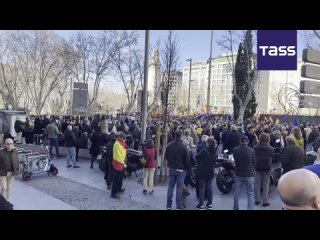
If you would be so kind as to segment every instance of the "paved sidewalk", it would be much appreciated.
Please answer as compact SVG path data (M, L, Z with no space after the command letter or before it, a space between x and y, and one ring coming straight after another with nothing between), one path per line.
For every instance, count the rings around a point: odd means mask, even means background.
M14 204L15 209L106 209L153 209L166 210L167 186L155 186L153 195L145 195L142 193L143 187L138 181L142 176L142 171L140 170L137 177L133 174L128 180L124 178L123 186L127 190L120 195L121 200L115 200L110 197L111 192L107 188L103 178L104 174L98 167L97 163L94 164L94 169L90 169L90 160L82 159L77 163L82 167L78 169L70 168L66 168L66 161L63 157L62 159L54 159L54 164L58 167L60 180L55 179L55 177L42 176L30 179L30 182L23 182L19 175L14 182L12 197L10 201ZM232 210L233 206L233 190L231 193L224 195L217 189L215 179L213 180L213 206L215 210ZM261 206L255 206L255 209L264 210L280 210L282 205L276 188L274 185L269 192L271 206L265 208ZM187 209L194 210L198 202L196 198L195 188L190 189L191 194L186 201ZM246 209L246 201L245 188L240 198L240 210ZM175 208L175 195L173 201L173 208ZM90 198L92 200L89 205Z
M75 210L78 209L66 203L47 194L32 187L27 185L19 180L15 180L13 186L13 190L10 198L10 202L14 205L14 210Z

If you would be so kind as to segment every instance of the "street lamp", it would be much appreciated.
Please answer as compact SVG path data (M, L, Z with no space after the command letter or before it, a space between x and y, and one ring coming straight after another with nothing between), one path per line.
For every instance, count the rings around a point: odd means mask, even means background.
M185 61L190 61L189 76L189 85L188 100L188 120L189 122L190 110L190 93L191 87L190 89L191 81L191 70L192 62L192 58L188 59Z
M209 114L210 99L211 83L211 75L212 59L213 61L212 56L212 43L213 35L213 31L211 31L211 34L210 49L209 66L209 72L208 81L207 98L207 110L206 108L207 114Z

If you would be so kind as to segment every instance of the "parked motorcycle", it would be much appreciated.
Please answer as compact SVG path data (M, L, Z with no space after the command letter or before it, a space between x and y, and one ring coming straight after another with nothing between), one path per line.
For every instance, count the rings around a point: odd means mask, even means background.
M235 182L235 162L233 156L234 155L228 155L228 150L225 150L223 156L219 158L218 158L217 162L219 169L219 173L217 174L216 183L218 188L221 192L225 194L229 193L232 189L233 185ZM270 186L277 183L281 175L281 165L278 161L278 163L272 163L272 166L270 176L270 180L269 182ZM275 158L279 158L279 154L278 153L274 155ZM223 169L220 171L221 166Z
M306 153L306 164L304 165L310 165L314 164L314 162L317 158L317 153L313 151L310 151Z
M232 189L233 184L235 183L235 163L232 154L228 155L228 150L224 150L224 152L222 156L217 158L217 166L219 169L219 173L217 174L216 181L217 186L220 191L225 194L229 193ZM220 168L224 168L221 170L220 172Z
M127 176L131 176L133 172L136 176L138 176L136 172L137 171L143 168L143 166L140 161L142 157L142 155L139 151L132 149L127 149L128 154L127 156L127 160L126 164L127 166L126 170ZM108 155L107 151L107 147L103 146L101 146L100 149L100 155L98 156L99 162L99 167L103 172L107 169L105 169L106 165L106 161L108 160L107 154Z
M128 152L126 166L127 164L126 173L127 171L127 176L131 176L133 172L137 177L138 177L137 173L135 172L143 168L143 166L141 162L142 156L143 158L142 153L139 152L139 151L132 149L127 149Z

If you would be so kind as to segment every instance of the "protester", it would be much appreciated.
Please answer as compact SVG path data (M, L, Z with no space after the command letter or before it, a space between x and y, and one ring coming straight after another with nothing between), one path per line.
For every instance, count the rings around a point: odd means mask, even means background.
M19 165L18 167L19 161L18 154L16 150L14 148L13 141L10 137L5 140L5 148L1 150L0 151L0 182L1 194L7 201L9 200L12 187L13 183L14 177L15 176L19 174Z
M303 148L300 147L302 146L297 146L296 143L295 138L292 136L287 136L286 139L287 146L284 149L281 158L281 163L283 170L283 174L295 169L303 168L305 164L305 154Z
M143 150L144 157L146 161L146 164L144 165L143 174L143 193L146 194L149 192L149 194L153 194L154 190L153 187L153 183L154 173L156 168L157 162L156 150L153 143L152 139L148 139Z
M201 210L204 209L203 202L204 202L205 192L207 197L208 200L206 205L207 209L212 209L212 200L213 196L212 185L212 180L214 177L214 166L216 161L217 155L216 147L217 147L216 141L213 137L209 137L206 144L206 149L202 149L198 155L196 156L198 169L199 187L199 202L196 208Z
M247 210L253 210L254 198L254 169L255 155L255 151L247 146L249 140L247 136L243 135L240 139L240 146L233 149L233 155L235 162L235 179L234 202L234 210L239 210L239 199L241 191L242 186L244 185L246 186L247 200Z
M169 169L169 184L167 194L167 209L170 210L172 206L173 191L175 186L177 187L176 194L176 209L183 209L182 194L182 189L187 170L188 171L191 171L191 166L189 162L189 154L187 148L183 143L181 139L183 133L180 129L175 132L175 140L168 144L165 154L165 158L167 162Z
M269 206L268 199L269 186L270 176L272 164L272 156L274 152L274 148L269 145L270 139L269 135L265 133L261 133L259 137L259 141L254 148L255 154L255 161L254 165L255 171L255 204L257 205L261 203L261 187L262 189L262 199L263 203L262 206L265 207Z

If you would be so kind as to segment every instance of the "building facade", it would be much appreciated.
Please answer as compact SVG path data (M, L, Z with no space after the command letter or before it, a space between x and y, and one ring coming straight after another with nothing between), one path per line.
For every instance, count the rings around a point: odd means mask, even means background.
M301 59L298 60L298 71L257 71L257 83L255 88L256 100L258 104L257 109L257 113L284 113L283 102L287 112L290 111L290 106L288 103L288 94L290 99L290 103L298 107L298 98L295 98L293 89L299 90L301 75L301 67L303 63ZM228 57L231 63L231 56L224 54L218 57L217 57L212 60L210 97L210 113L233 113L232 95L233 85L231 66L229 63ZM205 113L207 104L207 96L209 69L209 61L200 61L192 63L191 67L190 98L190 113ZM183 83L181 97L183 105L188 106L189 73L190 65L186 64L183 70ZM234 64L236 60L236 54L234 54Z

